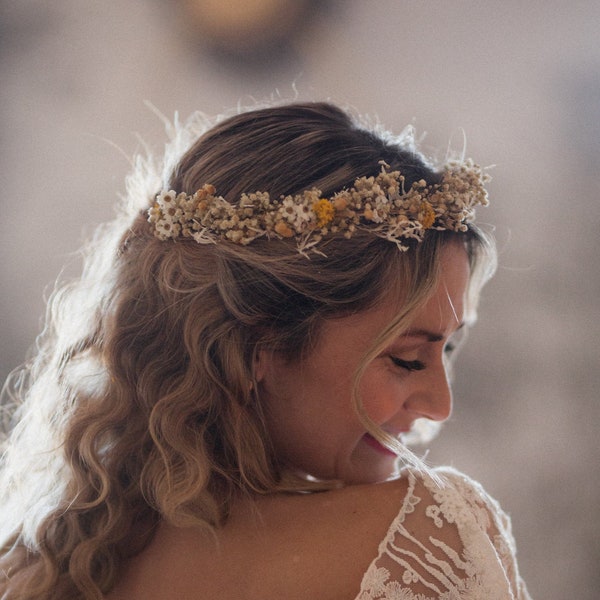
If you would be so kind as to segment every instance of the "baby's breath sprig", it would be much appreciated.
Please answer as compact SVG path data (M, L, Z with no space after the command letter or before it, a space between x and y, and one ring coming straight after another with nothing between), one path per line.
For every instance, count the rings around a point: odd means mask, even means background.
M421 241L427 229L463 231L474 218L476 206L488 204L485 184L491 178L472 160L447 163L440 183L429 185L423 179L414 183L405 191L405 177L398 171L389 171L384 162L378 176L357 178L353 187L339 191L329 198L323 197L321 191L314 188L295 195L271 198L267 191L243 194L235 205L217 195L213 185L206 184L192 195L170 191L160 191L148 213L148 221L154 225L154 233L161 240L184 238L191 238L198 243L215 243L221 240L246 245L261 237L282 239L295 238L298 250L303 254L308 250L318 252L316 247L325 236L338 235L349 239L358 230L367 230L396 244L400 250L406 251L410 240Z

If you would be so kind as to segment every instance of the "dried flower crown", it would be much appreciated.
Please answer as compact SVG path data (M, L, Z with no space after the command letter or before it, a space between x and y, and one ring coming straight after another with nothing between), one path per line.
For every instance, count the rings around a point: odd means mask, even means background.
M428 185L423 179L413 183L407 191L404 187L404 176L398 171L388 171L388 166L383 161L380 173L376 176L357 178L353 187L339 191L329 198L324 198L319 190L314 188L295 195L273 198L266 192L242 194L237 204L232 204L217 194L214 186L207 184L192 195L170 191L162 191L148 212L148 221L154 225L154 233L160 239L192 238L198 243L214 243L222 239L245 245L261 237L274 238L295 238L298 250L304 254L307 250L318 251L315 247L326 235L338 234L350 239L358 229L369 229L373 234L395 243L403 251L408 249L407 243L411 240L421 241L427 229L465 231L469 222L473 221L475 206L488 204L485 183L491 178L470 160L462 162L451 162L446 165L440 183Z

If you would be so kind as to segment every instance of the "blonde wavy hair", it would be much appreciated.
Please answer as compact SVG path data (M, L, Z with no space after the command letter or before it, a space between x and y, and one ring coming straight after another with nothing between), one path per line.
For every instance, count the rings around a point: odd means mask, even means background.
M321 324L329 318L374 307L387 293L403 299L399 317L379 338L378 345L402 330L435 287L441 251L447 243L460 242L467 250L472 267L470 308L474 308L480 287L494 269L492 242L473 226L466 233L428 232L424 241L407 252L399 252L394 244L360 231L350 241L332 236L321 247L326 256L303 257L292 242L260 239L247 246L224 243L200 245L191 240L161 241L154 236L144 212L161 187L191 193L208 181L231 202L247 191L266 190L274 197L317 187L326 195L352 184L355 178L378 173L380 160L403 173L408 185L421 178L432 184L441 178L417 152L408 131L399 138L365 128L345 112L329 104L315 102L257 109L227 118L210 129L202 118L194 118L184 127L175 126L163 161L138 157L123 210L114 222L100 229L88 249L82 278L58 288L49 304L47 323L34 359L11 378L3 392L16 406L0 469L0 596L4 599L99 599L113 587L127 560L147 547L158 520L213 530L225 522L235 495L331 488L332 482L311 482L294 473L273 451L252 372L258 349L269 347L296 361L317 344ZM358 396L353 403L370 431L390 444L363 412ZM418 465L418 460L404 448L404 459Z

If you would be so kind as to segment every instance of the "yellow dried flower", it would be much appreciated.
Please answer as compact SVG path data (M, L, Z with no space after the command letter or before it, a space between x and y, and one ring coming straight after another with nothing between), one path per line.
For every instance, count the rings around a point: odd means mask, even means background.
M432 227L435 221L436 215L434 210L431 204L427 201L423 201L420 208L419 215L419 220L424 229L428 229Z
M322 198L313 204L312 208L317 217L317 228L322 228L332 221L335 215L335 209L333 205L328 199Z

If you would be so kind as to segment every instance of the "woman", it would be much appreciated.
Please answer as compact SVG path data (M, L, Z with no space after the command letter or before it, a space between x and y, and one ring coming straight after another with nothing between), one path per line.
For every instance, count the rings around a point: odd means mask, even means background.
M486 204L485 176L470 160L434 171L414 149L409 133L399 138L363 129L341 110L328 104L298 104L251 111L229 118L197 137L193 125L178 132L164 161L161 181L148 161L140 161L129 185L130 210L97 237L81 280L55 293L51 321L37 358L12 392L22 400L2 468L2 598L220 599L528 598L518 573L508 519L477 484L451 469L430 469L405 447L408 437L448 417L452 405L447 373L456 339L473 320L479 291L495 267L491 241L472 224L476 204Z

